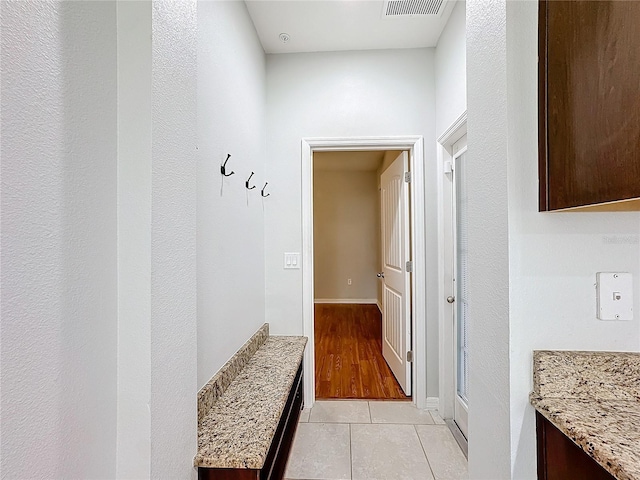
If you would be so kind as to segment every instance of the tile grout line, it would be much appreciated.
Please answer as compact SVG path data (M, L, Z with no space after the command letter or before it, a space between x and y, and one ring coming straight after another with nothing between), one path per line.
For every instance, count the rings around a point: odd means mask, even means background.
M429 409L429 413L434 423L432 424L435 425L440 425L438 426L447 425L444 423L438 423L433 415L432 411L430 410ZM438 411L438 416L442 422L443 421L444 421L442 417Z
M448 431L447 425L436 424L432 414L427 417L434 421L431 423L424 424L408 423L383 423L377 424L373 423L372 418L371 404L367 400L368 418L364 419L360 413L361 422L352 422L348 420L340 422L317 422L316 425L335 425L346 424L348 427L349 443L348 447L349 467L348 477L340 477L346 480L353 480L355 476L354 453L353 426L362 426L366 429L362 433L368 432L368 427L375 425L379 427L405 427L412 426L418 438L423 455L426 461L433 480L437 480L441 477L436 477L429 457L426 451L426 444L432 445L427 439L423 440L419 434L417 427L419 426L425 431L432 431L437 430L441 427ZM435 455L433 460L440 460L439 455ZM288 479L292 477L285 477Z
M349 422L348 427L349 425L349 448L350 468L350 480L353 480L353 465L352 444L352 432L351 425Z
M419 441L421 447L428 465L431 473L434 480L437 480L434 472L425 449L424 445L420 436L417 430L417 425L414 424L413 426Z

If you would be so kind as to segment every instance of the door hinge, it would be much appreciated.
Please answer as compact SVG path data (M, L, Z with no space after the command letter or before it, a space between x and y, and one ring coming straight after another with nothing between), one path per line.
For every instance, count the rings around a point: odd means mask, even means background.
M407 362L412 363L414 360L413 355L413 351L408 351L406 355L406 358Z
M406 272L407 272L411 273L413 270L413 262L411 261L407 261L405 267L406 265Z
M404 175L404 179L406 183L411 183L412 178L411 177L411 172L405 172Z

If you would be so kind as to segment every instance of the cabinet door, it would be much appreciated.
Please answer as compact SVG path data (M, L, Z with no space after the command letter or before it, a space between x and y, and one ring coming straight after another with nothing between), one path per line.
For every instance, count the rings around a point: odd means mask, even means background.
M610 202L640 197L640 1L557 1L540 1L539 49L540 181L540 210L545 211Z
M607 471L563 433L540 414L536 411L537 459L538 480L560 480L577 479L600 480L615 480L614 476Z

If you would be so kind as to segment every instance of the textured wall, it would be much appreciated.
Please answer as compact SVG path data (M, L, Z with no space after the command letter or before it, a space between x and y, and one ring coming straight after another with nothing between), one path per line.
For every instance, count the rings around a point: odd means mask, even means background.
M466 97L466 1L458 0L441 35L435 50L436 117L436 134L439 138L467 108Z
M468 250L469 346L469 477L475 479L510 479L509 357L510 353L509 306L509 265L507 167L508 148L506 53L506 2L491 0L468 0L467 6L468 150L467 154L469 238Z
M2 427L1 466L3 478L113 478L115 474L116 414L116 147L116 5L112 2L2 2L2 166L1 261L2 265L1 382Z
M266 99L265 56L243 2L205 2L198 5L198 215L198 386L202 387L264 322L265 285L264 272L264 208L275 196L264 199L259 194L265 182L269 180L268 192L280 182L278 178L265 178L265 117ZM235 175L222 179L220 166L230 152L229 169L235 171ZM253 170L252 182L256 189L247 192L244 183Z
M151 449L150 426L150 377L151 373L150 336L151 312L151 147L151 66L151 0L123 1L117 3L118 39L118 413L117 436L117 479L149 478Z
M152 144L151 290L151 477L171 479L195 478L192 460L197 448L197 416L196 405L197 385L196 250L196 142L197 22L195 1L178 2L164 0L153 2L152 72Z
M537 208L537 2L473 1L467 1L468 133L470 220L470 361L469 464L470 478L536 478L534 409L528 404L528 394L532 387L532 353L534 349L601 350L640 350L640 321L603 322L596 319L595 276L600 271L630 271L636 279L640 277L640 213L538 213ZM636 281L634 311L639 309L640 293Z
M512 478L536 478L534 409L528 403L528 395L532 388L532 350L539 349L599 350L640 351L640 217L640 213L588 213L584 212L542 213L537 212L538 193L537 172L537 1L507 2L507 55L509 130L509 168L510 330L511 343L510 354L511 428ZM634 321L601 321L596 318L596 272L632 272L634 284Z
M283 270L282 258L283 252L300 252L302 239L301 212L301 139L305 137L330 137L404 135L423 135L425 148L427 279L427 388L428 396L437 396L438 387L437 326L437 215L435 137L435 98L433 49L396 50L276 55L267 55L267 140L269 157L267 175L278 180L273 187L271 200L265 207L266 281L266 318L275 334L302 334L302 270Z

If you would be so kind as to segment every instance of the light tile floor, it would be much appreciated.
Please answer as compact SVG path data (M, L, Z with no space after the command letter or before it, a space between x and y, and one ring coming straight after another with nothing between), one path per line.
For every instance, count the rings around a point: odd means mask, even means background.
M303 410L285 474L287 480L458 480L468 479L466 459L447 426L436 412L418 410L410 402L380 401L337 401L317 401L311 410Z

